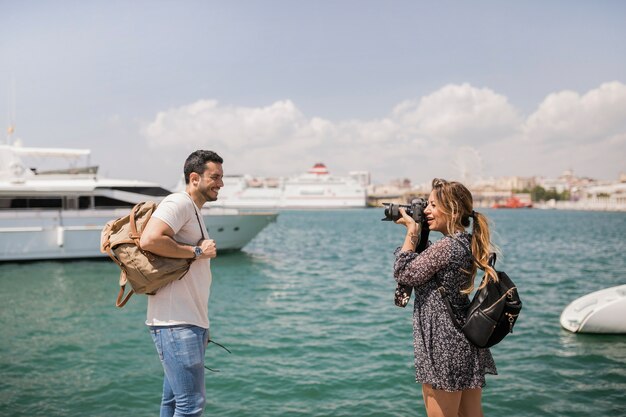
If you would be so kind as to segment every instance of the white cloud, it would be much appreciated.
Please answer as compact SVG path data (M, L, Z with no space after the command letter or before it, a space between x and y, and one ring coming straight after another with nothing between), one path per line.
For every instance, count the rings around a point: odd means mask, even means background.
M225 148L235 150L241 150L249 146L263 146L273 142L277 138L294 138L303 126L309 123L291 101L279 101L267 107L255 108L220 106L216 100L201 100L191 104L159 113L154 121L144 128L144 135L148 137L150 146L158 148L188 144L196 147L211 144L216 148Z
M425 136L435 139L441 139L459 143L466 143L489 142L508 137L515 133L520 123L520 117L516 109L509 104L506 97L498 94L487 88L479 89L467 84L461 85L448 85L418 101L406 101L397 106L393 112L394 116L406 126L412 126Z
M214 100L204 100L161 112L142 131L154 153L171 150L206 148L218 151L226 159L225 168L228 173L249 173L255 175L287 175L302 172L315 162L325 162L333 172L344 174L351 170L363 169L371 171L374 178L381 181L396 177L408 177L421 183L437 176L450 178L477 179L483 175L555 175L569 167L581 174L612 178L624 167L624 138L626 134L626 85L619 82L605 83L583 95L569 91L557 92L549 95L527 119L503 96L487 88L477 88L468 84L448 85L420 99L401 102L384 117L368 120L348 120L336 122L305 115L289 100L278 101L264 107L245 107L225 106Z
M604 83L598 88L581 95L573 91L564 91L548 95L535 112L528 119L524 127L526 137L532 141L549 142L553 144L570 143L570 144L585 143L592 141L601 141L613 135L626 131L626 85L619 82Z

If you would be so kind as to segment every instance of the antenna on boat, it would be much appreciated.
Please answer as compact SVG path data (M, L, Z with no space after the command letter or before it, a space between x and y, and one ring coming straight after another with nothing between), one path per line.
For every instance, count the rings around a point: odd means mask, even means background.
M12 141L11 137L15 131L15 122L16 114L15 106L16 108L15 89L15 79L16 78L12 77L11 84L7 99L7 108L8 124L6 140L6 145L12 145Z

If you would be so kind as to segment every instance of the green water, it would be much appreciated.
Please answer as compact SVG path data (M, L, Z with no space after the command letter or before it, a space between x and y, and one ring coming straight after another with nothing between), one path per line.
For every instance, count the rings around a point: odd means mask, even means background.
M403 227L380 221L380 209L324 212L285 212L240 253L220 255L212 264L214 279L210 307L212 338L232 349L232 355L210 344L206 364L222 372L206 374L208 400L205 416L425 416L419 387L414 381L410 308L402 309L393 306L392 251L403 239ZM500 375L489 377L483 400L487 416L626 416L626 336L572 335L561 329L558 320L562 309L572 300L594 290L626 283L626 214L529 210L487 212L495 223L495 240L504 252L497 265L508 272L518 285L525 305L514 334L492 349ZM123 310L114 308L118 268L108 261L0 263L0 416L157 416L162 382L162 370L144 322L146 298L137 295Z

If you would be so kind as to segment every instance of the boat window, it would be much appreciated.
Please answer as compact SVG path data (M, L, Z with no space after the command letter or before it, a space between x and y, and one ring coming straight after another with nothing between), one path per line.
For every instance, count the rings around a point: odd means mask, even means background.
M114 207L118 208L133 207L133 203L128 202L105 197L84 196L47 196L43 197L39 196L25 196L21 197L0 197L0 210L17 209L64 209L71 210L95 208L109 208Z
M92 199L92 196L82 196L78 198L79 209L84 209L89 208L94 206Z
M62 208L69 210L77 210L78 208L78 197L76 196L65 196L64 199L64 207Z
M126 207L133 207L135 203L133 203L102 196L95 196L95 208Z
M63 199L60 197L34 197L24 196L26 197L6 198L0 198L0 209L58 209L62 208Z

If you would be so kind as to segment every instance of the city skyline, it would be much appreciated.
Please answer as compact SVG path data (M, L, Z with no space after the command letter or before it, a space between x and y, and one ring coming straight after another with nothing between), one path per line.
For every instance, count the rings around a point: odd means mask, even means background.
M0 98L0 119L6 126L15 125L15 136L26 146L89 148L103 175L151 180L170 186L179 181L185 156L197 148L212 148L225 158L225 173L283 177L305 172L316 162L324 162L332 173L344 175L350 171L369 170L377 183L405 177L417 184L438 177L556 176L571 168L576 175L614 181L626 168L626 91L625 4L610 1L503 4L495 1L430 3L421 1L265 2L90 2L18 3L0 0Z

